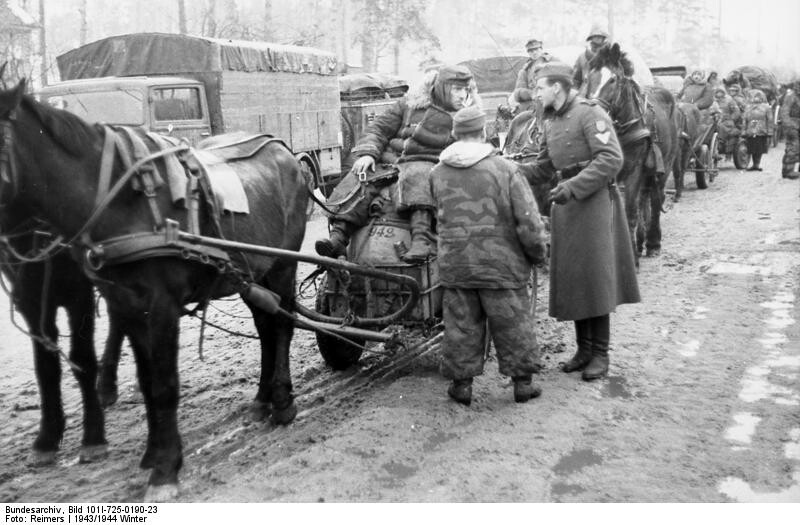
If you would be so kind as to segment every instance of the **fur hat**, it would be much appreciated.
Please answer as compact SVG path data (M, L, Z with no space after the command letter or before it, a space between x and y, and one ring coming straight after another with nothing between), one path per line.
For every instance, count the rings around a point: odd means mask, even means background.
M476 132L484 129L486 121L486 115L482 110L474 106L471 106L458 110L453 117L453 133L458 135L467 133Z

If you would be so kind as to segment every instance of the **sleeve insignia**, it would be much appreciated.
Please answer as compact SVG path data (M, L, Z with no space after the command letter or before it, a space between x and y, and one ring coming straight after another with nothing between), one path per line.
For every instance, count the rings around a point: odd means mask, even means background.
M598 132L602 133L606 131L607 127L606 122L602 120L597 120L596 123L596 127Z
M595 136L598 140L604 144L608 144L610 137L610 131L606 131L601 133L596 133Z

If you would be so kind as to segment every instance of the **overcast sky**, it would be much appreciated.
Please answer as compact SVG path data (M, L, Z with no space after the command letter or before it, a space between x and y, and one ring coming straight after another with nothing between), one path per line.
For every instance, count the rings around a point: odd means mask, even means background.
M710 11L718 14L722 35L733 40L741 39L743 53L748 55L760 53L762 57L790 65L796 70L800 70L800 0L708 0Z

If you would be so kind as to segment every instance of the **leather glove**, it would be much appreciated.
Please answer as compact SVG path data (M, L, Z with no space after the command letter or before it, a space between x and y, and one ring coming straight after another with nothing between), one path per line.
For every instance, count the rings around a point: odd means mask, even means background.
M557 204L564 204L568 202L572 197L572 193L568 187L562 183L557 185L554 189L550 191L550 201L551 201Z

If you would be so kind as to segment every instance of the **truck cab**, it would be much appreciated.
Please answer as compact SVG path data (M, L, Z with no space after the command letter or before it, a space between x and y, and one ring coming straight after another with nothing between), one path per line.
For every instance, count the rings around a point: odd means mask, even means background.
M140 126L150 131L183 139L194 145L202 139L211 135L211 126L204 84L196 80L177 77L133 77L106 77L65 81L45 87L37 95L42 102L71 112L89 122L117 125Z

